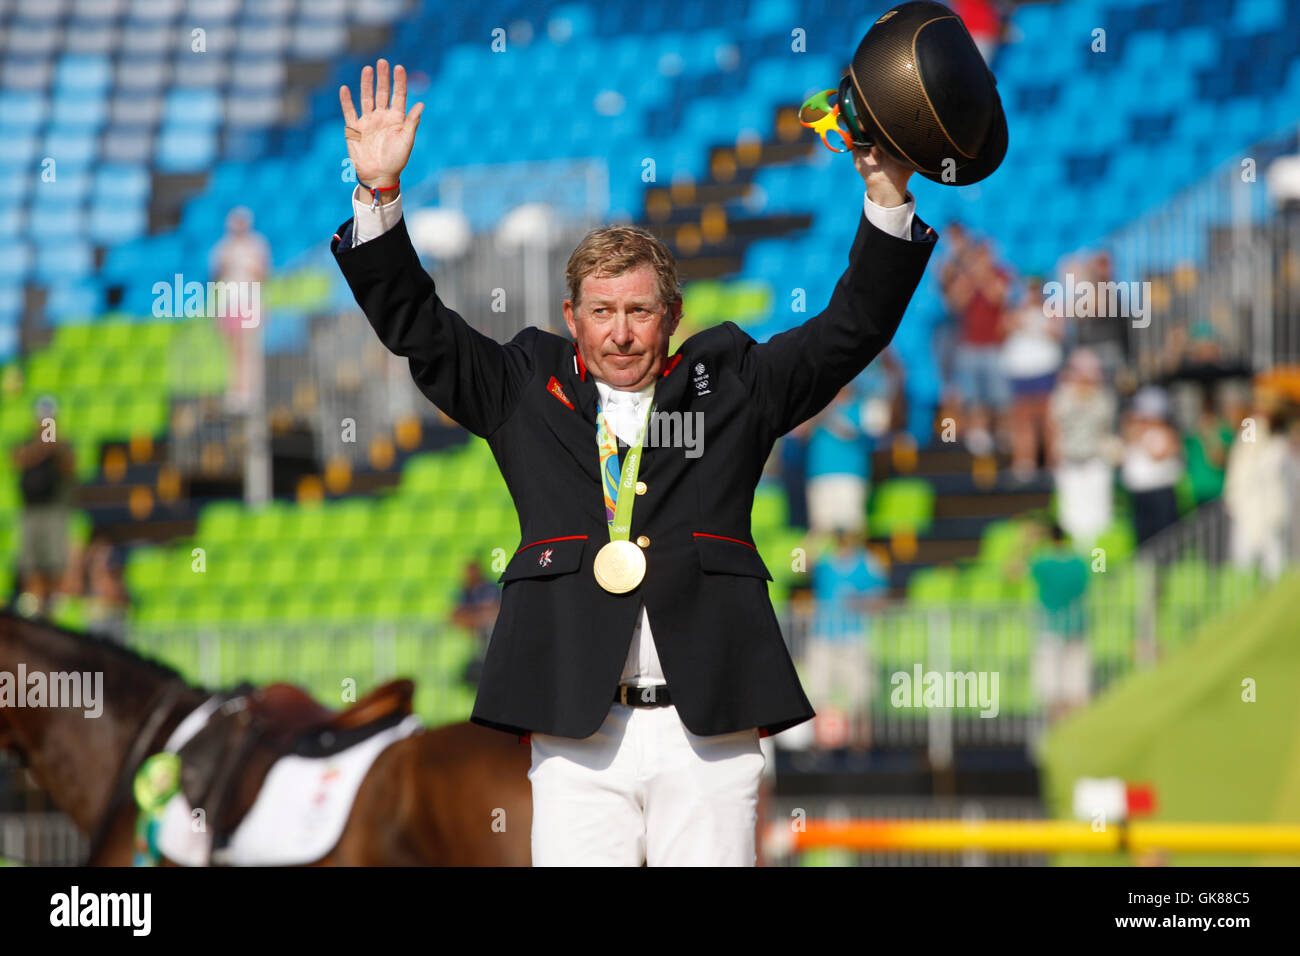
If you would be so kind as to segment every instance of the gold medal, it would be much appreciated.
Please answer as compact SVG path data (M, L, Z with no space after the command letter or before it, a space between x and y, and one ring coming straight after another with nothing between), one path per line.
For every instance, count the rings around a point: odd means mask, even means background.
M613 540L601 547L596 556L593 569L596 581L603 588L612 593L621 594L632 590L640 584L644 577L646 569L646 561L642 548L627 540Z

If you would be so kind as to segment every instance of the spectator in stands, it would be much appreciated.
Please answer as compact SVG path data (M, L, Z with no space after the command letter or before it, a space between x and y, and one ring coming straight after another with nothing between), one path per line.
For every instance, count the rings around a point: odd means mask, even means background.
M868 614L882 607L888 593L889 581L887 569L858 535L841 531L837 534L834 547L815 561L813 568L813 591L816 602L813 629L804 660L810 699L816 709L835 707L848 719L850 746L868 747L870 743L870 703L873 687Z
M1232 562L1239 568L1248 569L1257 567L1266 578L1273 580L1279 576L1284 566L1289 505L1287 497L1286 476L1287 438L1273 428L1274 413L1271 401L1257 389L1255 402L1241 432L1229 450L1223 491L1226 511L1229 518L1229 551Z
M23 502L19 595L16 605L17 612L31 616L50 616L56 595L62 590L68 566L69 521L75 495L75 458L66 434L60 435L56 424L57 402L49 395L40 397L35 406L35 430L32 437L14 450L13 458L20 475L20 491Z
M811 420L806 469L810 530L816 535L843 531L859 534L863 531L870 469L871 443L864 424L862 404L851 385L843 388L825 409Z
M211 251L209 270L217 282L259 283L266 279L270 269L269 247L264 237L252 230L253 215L246 207L237 207L229 212L226 219L226 233ZM226 397L226 406L229 411L247 411L252 395L254 364L258 357L254 351L262 340L256 331L262 319L261 313L250 315L241 314L240 307L247 302L260 302L260 294L254 299L242 294L235 296L226 295L224 313L215 317L226 341L233 365Z
M1160 531L1177 521L1179 514L1175 488L1183 473L1180 438L1169 422L1169 401L1166 393L1156 386L1145 386L1136 393L1122 430L1124 441L1121 472L1122 480L1132 499L1137 543L1142 544Z
M1007 335L1001 352L1002 369L1007 379L1012 398L1008 417L1012 452L1012 474L1016 481L1024 483L1032 480L1038 468L1039 452L1047 440L1046 428L1047 406L1062 359L1063 319L1044 308L1043 281L1033 276L1024 285L1021 305L1007 312Z
M477 685L481 676L483 662L500 606L500 587L485 579L481 568L475 560L466 564L463 581L457 605L452 616L453 623L474 633L479 642L478 654L466 669L465 679L468 684Z
M977 240L959 258L956 252L941 277L943 295L951 313L958 317L960 330L955 357L957 384L965 405L965 439L968 449L975 455L989 455L995 450L994 435L999 423L998 418L1008 401L1007 385L1001 367L1001 350L1004 338L1004 311L1011 278L1008 269L995 262L988 240Z
M1035 688L1050 720L1054 721L1087 702L1090 691L1090 656L1086 638L1086 621L1084 601L1088 583L1089 567L1075 550L1066 544L1061 527L1055 523L1047 523L1038 534L1043 543L1030 558L1029 569L1035 583L1040 613L1039 633L1033 666Z
M1288 508L1287 552L1285 556L1287 563L1300 562L1300 507L1295 503L1300 502L1300 414L1292 418L1287 427L1287 453L1284 470L1286 485L1286 497Z
M1219 497L1223 490L1227 456L1234 434L1233 427L1219 414L1211 390L1201 393L1200 413L1194 430L1184 436L1184 448L1188 475L1196 506L1200 505Z
M1102 292L1113 279L1111 257L1107 251L1102 250L1089 257L1067 261L1066 269L1073 272L1076 289L1081 282L1092 282L1096 291L1096 315L1089 317L1076 317L1073 321L1073 346L1092 348L1101 362L1104 379L1121 387L1122 371L1127 370L1129 355L1128 330L1132 317L1109 315L1109 296Z
M949 5L963 21L986 63L991 65L1002 39L1002 18L997 4L991 0L951 0Z
M96 531L82 558L84 587L87 598L86 627L92 631L124 641L126 636L126 621L129 599L122 577L123 562L119 551L104 532Z
M1175 384L1199 391L1206 400L1212 396L1215 386L1223 381L1236 379L1247 380L1251 377L1251 367L1240 358L1226 353L1222 339L1211 321L1200 320L1189 325L1176 325L1169 331L1160 361L1163 371L1160 384L1172 388Z
M1115 425L1117 402L1113 390L1103 381L1100 361L1090 349L1075 349L1049 402L1048 428L1052 436L1049 446L1056 487L1058 521L1079 551L1087 551L1112 521L1114 465L1118 452Z
M857 378L854 384L862 401L862 422L872 448L885 447L895 433L906 429L908 420L907 401L903 368L892 346L888 346Z

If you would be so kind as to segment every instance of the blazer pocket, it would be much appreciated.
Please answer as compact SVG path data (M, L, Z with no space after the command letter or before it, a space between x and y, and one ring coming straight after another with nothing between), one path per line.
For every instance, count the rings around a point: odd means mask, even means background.
M757 577L772 581L772 577L755 547L739 539L702 532L693 532L701 567L705 572L724 573Z
M522 578L539 578L572 573L580 568L587 541L587 535L572 535L544 539L527 544L520 548L508 563L497 583L503 583Z

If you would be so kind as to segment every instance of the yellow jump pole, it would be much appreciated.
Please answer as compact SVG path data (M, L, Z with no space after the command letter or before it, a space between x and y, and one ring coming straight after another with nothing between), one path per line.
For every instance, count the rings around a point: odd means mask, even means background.
M1283 853L1300 852L1300 825L1132 822L1112 824L1101 831L1086 822L1038 820L1010 821L920 820L856 820L840 821L808 820L802 830L796 829L785 840L793 851L830 846L859 851L962 851L974 849L1008 853L1076 851L1106 853L1160 849L1176 851L1253 853L1257 852Z

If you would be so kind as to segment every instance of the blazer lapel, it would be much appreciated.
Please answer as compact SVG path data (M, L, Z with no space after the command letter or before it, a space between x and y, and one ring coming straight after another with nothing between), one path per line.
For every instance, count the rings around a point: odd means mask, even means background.
M594 433L597 423L597 408L599 396L594 377L581 361L574 342L572 358L567 362L561 380L567 382L572 391L577 411L590 423Z

